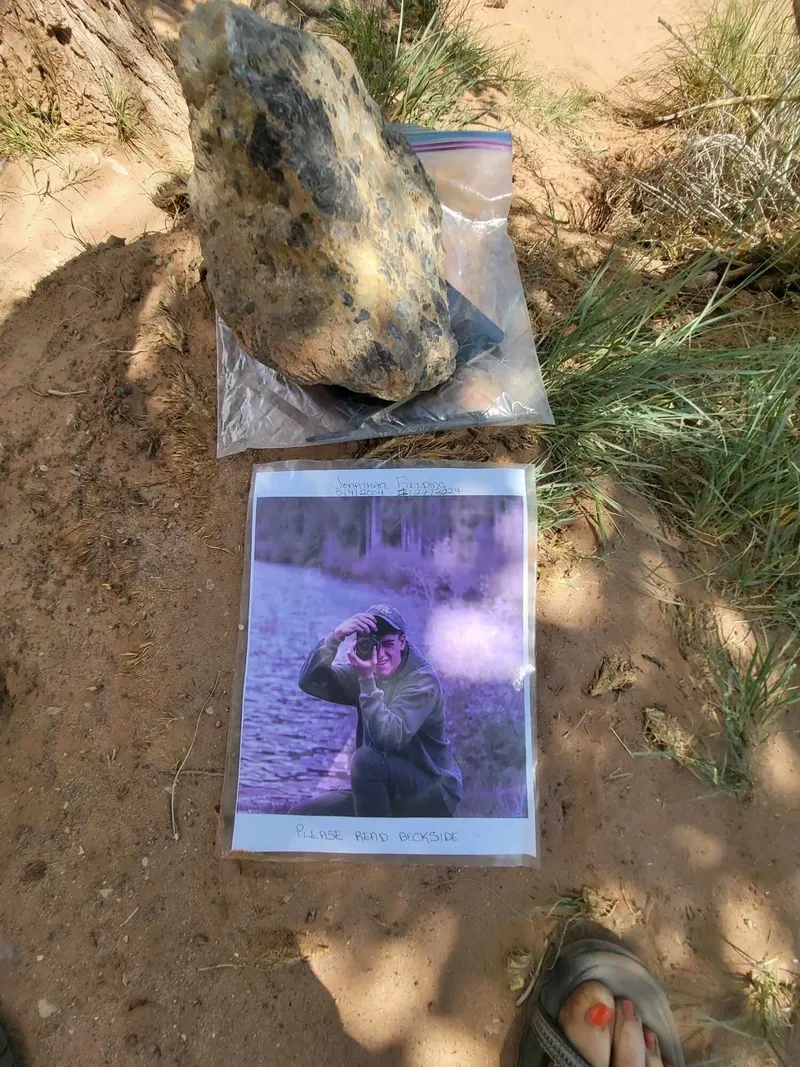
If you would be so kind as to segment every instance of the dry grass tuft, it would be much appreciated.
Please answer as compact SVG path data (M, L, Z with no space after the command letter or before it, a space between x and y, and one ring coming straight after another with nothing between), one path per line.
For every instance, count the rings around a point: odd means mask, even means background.
M470 462L487 462L518 461L517 454L524 453L526 462L536 458L535 434L522 426L521 428L490 428L455 430L443 433L410 435L398 438L386 438L376 442L363 442L359 450L359 458L374 460L436 460Z
M124 668L126 672L132 671L142 664L152 659L154 652L154 641L151 639L142 643L136 652L128 652L122 653L122 657L125 661Z
M158 208L171 216L174 222L186 216L190 211L190 203L188 191L188 174L184 171L173 171L156 188L150 197L151 202Z
M639 106L640 116L673 132L672 151L613 182L608 192L619 223L635 236L658 240L673 249L720 247L731 249L784 241L800 220L800 41L784 0L717 0L704 18L682 33L662 22L670 36L649 70L649 99Z
M691 664L699 656L705 657L705 653L710 643L717 639L717 625L712 611L708 605L698 605L682 598L678 598L675 607L672 630L681 656Z
M645 741L653 748L665 752L682 766L691 766L695 760L696 750L694 738L675 718L667 713L664 708L655 705L643 708Z
M140 126L144 116L145 108L144 102L134 89L117 84L111 75L105 72L103 79L104 90L111 109L115 124L117 138L121 143L131 145L140 138Z
M41 159L56 161L60 155L72 148L89 143L93 140L92 131L83 123L64 124L56 116L48 116L38 112L16 111L0 108L0 157L19 158L28 160Z
M752 755L780 724L789 710L800 704L800 688L794 682L797 660L797 642L795 634L782 642L751 631L739 647L733 648L721 643L708 615L684 603L678 615L683 654L691 664L704 709L718 725L713 734L713 750L696 739L661 707L644 708L644 735L648 745L723 791L747 800L754 786Z
M624 659L614 654L604 656L596 671L592 682L587 691L587 695L597 697L609 692L619 692L631 688L635 683L638 670L629 659Z
M168 373L169 385L163 397L163 409L161 417L161 448L166 464L178 481L191 480L208 474L208 465L214 454L215 417L213 400L202 385L180 364L175 364Z
M650 706L643 709L645 743L653 750L675 761L679 766L687 768L699 779L707 781L714 786L728 791L725 782L725 768L719 766L711 756L701 751L694 736L680 724L675 717L667 713L663 707Z
M249 937L251 955L257 968L267 970L278 970L307 960L326 951L326 947L306 931L294 931L287 928L272 930L256 930Z
M749 1009L757 1021L760 1035L772 1046L790 1026L796 1022L800 1006L800 988L796 981L788 982L780 979L778 973L778 960L774 958L764 960L755 965L746 977L746 993Z
M571 921L585 919L600 923L609 920L617 909L619 902L616 898L607 897L592 887L583 886L579 892L571 893L559 898L552 906L536 908L532 914L545 915L549 917L557 915Z
M101 524L94 518L86 517L68 529L58 537L55 543L56 550L73 568L81 570L87 577L100 583L110 589L119 589L126 586L135 572L136 560L132 553L132 540L110 530L107 524Z
M609 919L614 913L619 903L617 899L605 896L591 887L584 886L578 898L578 917L588 919L600 923Z
M170 292L159 303L157 311L152 324L152 340L158 347L172 349L179 355L187 354L189 340L186 328L182 320L180 311L174 300L174 293Z

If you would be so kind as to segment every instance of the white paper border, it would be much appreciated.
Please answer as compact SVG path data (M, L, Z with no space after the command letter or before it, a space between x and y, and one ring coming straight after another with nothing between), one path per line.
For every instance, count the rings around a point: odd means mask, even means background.
M533 724L531 709L532 664L524 679L525 710L527 816L523 818L379 819L246 813L238 810L241 775L237 775L232 844L234 852L285 854L375 856L509 858L536 859L536 799ZM529 591L529 520L524 467L425 467L409 468L354 468L274 471L256 469L253 485L249 568L253 563L258 499L272 497L346 497L463 495L468 496L520 496L523 501L523 647L530 650ZM249 664L253 587L251 582L248 601L247 648L242 695L243 710L239 752L239 768L244 727L244 710Z

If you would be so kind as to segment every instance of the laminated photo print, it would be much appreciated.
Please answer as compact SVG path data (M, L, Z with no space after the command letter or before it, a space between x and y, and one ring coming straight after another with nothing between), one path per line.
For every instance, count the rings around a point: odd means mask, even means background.
M460 466L375 468L288 464L255 468L251 493L241 652L223 814L225 849L241 854L432 858L488 863L531 863L536 858L535 749L532 705L534 572L529 547L535 543L535 508L529 471L521 467Z

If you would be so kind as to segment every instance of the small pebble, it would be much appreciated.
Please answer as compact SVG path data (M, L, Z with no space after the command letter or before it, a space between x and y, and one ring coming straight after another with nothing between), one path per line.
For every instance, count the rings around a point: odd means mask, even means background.
M147 868L149 865L149 859L147 856L143 856L141 860L141 864L143 868Z
M205 713L210 716L214 714L215 710L213 706L210 706L205 709Z
M180 503L179 502L175 502L173 505L174 510L175 509L179 509L180 505Z
M46 1019L57 1013L59 1009L54 1005L47 1001L47 1000L43 998L38 1000L37 1005L38 1011L41 1018Z
M215 721L215 726L216 728L220 728L223 725L220 719Z
M244 631L245 627L243 623L242 625L241 622L238 626L238 630L240 631Z
M36 956L37 962L42 962L44 959L44 955L42 954L40 954Z
M51 715L57 715L61 713L63 709L57 706L51 706L46 708L46 712Z
M215 584L210 578L206 580L206 588L209 592L214 590Z
M48 465L44 464L40 464L38 469L42 472L48 472L49 468Z
M105 888L100 888L99 893L104 900L108 900L114 890L109 887Z

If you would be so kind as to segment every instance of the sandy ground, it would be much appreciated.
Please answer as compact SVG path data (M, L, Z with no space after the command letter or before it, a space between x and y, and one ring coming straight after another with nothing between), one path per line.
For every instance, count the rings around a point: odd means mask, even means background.
M473 10L478 21L489 28L491 39L518 49L527 59L532 70L565 87L578 84L595 93L607 93L636 78L643 63L670 39L658 22L659 17L678 26L711 7L711 0L610 0L606 4L593 0L572 0L568 4L555 0L511 0L502 8L474 0Z
M707 729L691 670L674 637L676 592L684 593L681 551L632 527L616 533L601 553L589 525L544 552L539 587L537 637L541 866L535 871L222 862L214 851L242 569L241 553L250 465L268 454L214 460L214 333L195 239L149 206L150 164L116 153L99 158L100 183L54 196L21 193L28 175L5 168L2 243L0 274L0 388L4 417L0 439L3 630L0 636L0 1013L29 1065L235 1064L513 1067L520 1015L507 988L503 959L515 947L538 951L551 922L545 911L561 896L589 886L616 902L608 924L631 940L660 975L676 1006L690 1053L728 1063L767 1063L766 1053L703 1021L740 1017L748 956L798 970L800 754L796 721L759 754L757 796L746 807L721 798L665 759L641 757L643 707L657 702L698 730ZM651 38L654 4L607 4L530 5L512 1L491 20L525 27L536 53L558 74L605 85L635 68L637 49ZM585 691L604 653L629 654L638 671L632 689L591 699ZM170 828L170 785L215 680L218 685L177 791L178 841ZM525 459L515 433L486 437L487 458ZM76 228L94 247L80 249L69 223L82 210Z

